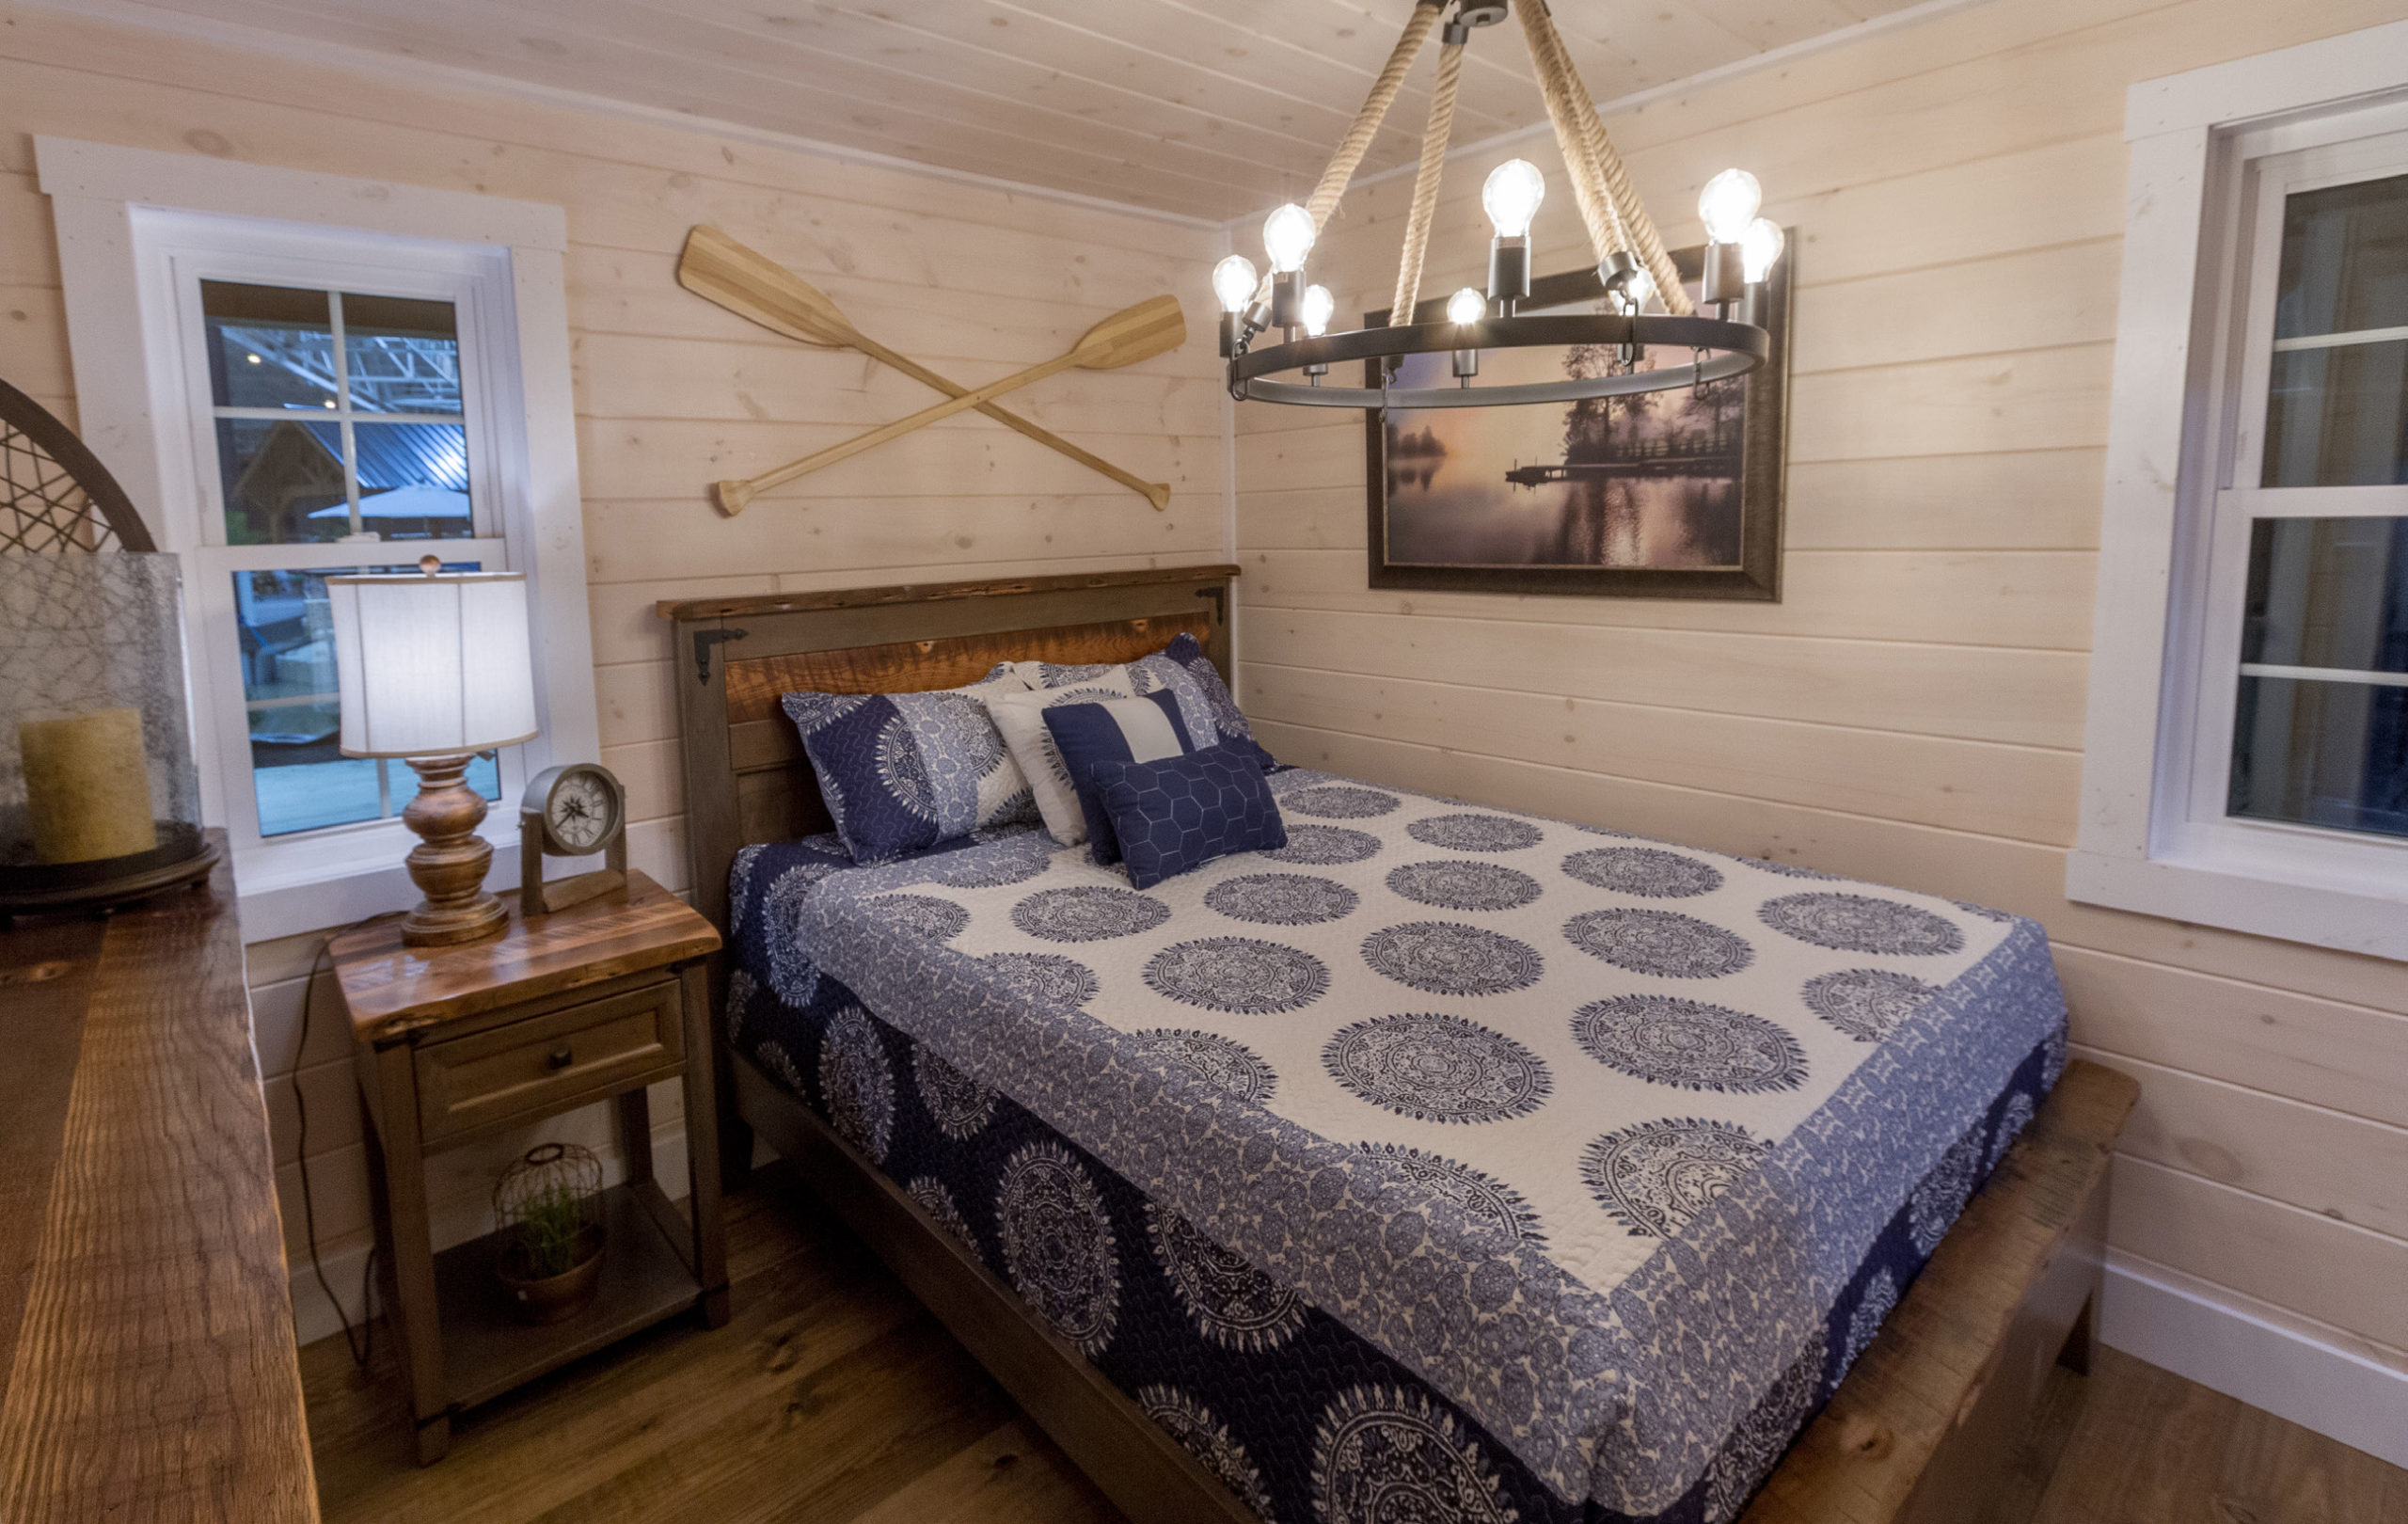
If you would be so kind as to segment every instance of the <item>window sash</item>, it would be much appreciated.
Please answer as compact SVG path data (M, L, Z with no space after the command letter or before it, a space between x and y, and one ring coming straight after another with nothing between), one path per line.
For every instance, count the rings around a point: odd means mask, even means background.
M2396 894L2408 868L2408 841L2338 829L2228 814L2239 691L2244 675L2408 686L2393 675L2243 665L2242 655L2252 522L2260 518L2408 517L2408 485L2261 486L2267 415L2275 353L2408 338L2408 330L2378 329L2276 341L2274 312L2287 199L2292 195L2408 172L2408 136L2398 106L2336 116L2309 130L2300 124L2243 136L2237 147L2220 353L2213 373L2223 376L2214 421L2215 484L2193 539L2187 597L2177 601L2174 630L2190 656L2166 667L2170 746L2162 754L2150 856L2202 862L2269 879L2319 882Z
M514 570L509 540L499 532L509 514L500 452L515 435L493 409L511 391L499 371L511 362L508 304L493 292L494 265L432 247L397 260L375 236L321 232L293 235L269 226L227 222L199 236L178 236L166 261L172 293L174 373L187 423L198 543L187 545L187 596L197 617L195 704L210 709L226 824L239 860L265 851L305 871L326 871L346 859L405 850L409 835L397 817L411 789L408 773L384 769L377 818L271 834L262 833L232 578L241 571L325 569L404 564L431 551L449 561L476 560L487 570ZM462 413L364 413L339 389L336 408L323 412L215 405L199 290L203 279L449 301L457 324ZM230 545L215 423L226 416L341 421L345 497L353 535L337 541ZM369 540L362 532L353 427L457 423L467 434L472 535L454 539ZM523 786L529 772L519 748L504 748L499 756L500 794L505 802ZM329 302L336 365L349 366L338 303Z

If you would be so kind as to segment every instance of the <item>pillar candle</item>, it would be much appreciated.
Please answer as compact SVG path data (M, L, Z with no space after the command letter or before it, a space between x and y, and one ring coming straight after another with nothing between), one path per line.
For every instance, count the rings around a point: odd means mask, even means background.
M150 793L140 710L129 706L99 710L62 719L24 722L19 728L19 742L37 859L49 865L85 862L153 850L158 846Z

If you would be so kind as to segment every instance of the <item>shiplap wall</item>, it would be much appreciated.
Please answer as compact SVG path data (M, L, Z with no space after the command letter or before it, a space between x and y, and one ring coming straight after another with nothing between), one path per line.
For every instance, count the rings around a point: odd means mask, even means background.
M985 419L959 417L760 500L738 520L722 518L704 496L709 480L750 474L927 405L930 392L855 354L809 350L720 311L674 284L674 257L690 224L711 220L819 283L865 332L973 387L1058 352L1107 311L1167 290L1192 297L1219 248L1220 233L507 99L392 83L26 8L0 5L0 373L73 422L72 381L49 207L34 183L33 133L547 201L568 210L567 262L602 757L629 786L633 861L672 888L686 886L672 666L655 599L1206 561L1224 554L1226 425L1209 321L1198 313L1187 349L1120 373L1067 373L1013 396L1008 405L1146 478L1174 484L1168 513ZM339 996L323 980L307 1053L296 1053L300 1008L315 936L252 946L251 979L290 1238L302 1232L290 1073L297 1056L307 1095L319 1236L351 1287L368 1220L359 1129ZM480 1230L493 1171L523 1138L438 1158L429 1180L444 1241ZM655 1111L665 1146L679 1142L674 1089L658 1090ZM563 1125L592 1142L604 1135L596 1115Z
M2400 965L2067 903L2062 861L2073 839L2125 187L2124 93L2130 83L2399 18L2399 0L2268 7L2251 0L2017 0L1968 8L1659 103L1608 123L1672 244L1697 242L1696 191L1726 164L1752 168L1793 239L1796 289L1785 600L1780 605L1483 596L1367 590L1360 416L1244 404L1237 423L1243 697L1275 753L1350 773L1917 887L2038 916L2052 932L2081 1047L2140 1076L2145 1092L2116 1172L2113 1241L2123 1250L2310 1320L2335 1341L2408 1368L2408 979ZM1539 137L1451 164L1424 293L1481 281L1487 230L1477 191L1492 165L1518 151L1548 170L1554 192L1536 230L1542 273L1590 262L1550 138ZM1346 313L1386 307L1410 182L1393 179L1351 197L1311 262Z

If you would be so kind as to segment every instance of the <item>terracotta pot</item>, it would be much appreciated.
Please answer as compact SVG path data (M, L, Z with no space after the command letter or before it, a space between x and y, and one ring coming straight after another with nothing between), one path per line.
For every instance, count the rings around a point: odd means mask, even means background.
M605 1245L604 1228L597 1223L583 1230L578 1238L579 1258L567 1271L548 1277L528 1278L516 1271L521 1259L515 1246L506 1247L499 1259L495 1269L508 1308L516 1320L536 1326L561 1322L581 1311L593 1299L597 1290Z

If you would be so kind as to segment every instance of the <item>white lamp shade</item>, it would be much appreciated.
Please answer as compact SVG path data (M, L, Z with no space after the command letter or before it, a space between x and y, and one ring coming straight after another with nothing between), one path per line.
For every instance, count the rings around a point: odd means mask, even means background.
M538 732L524 574L464 574L327 578L340 696L340 750L344 755L401 757L464 754L529 740Z

